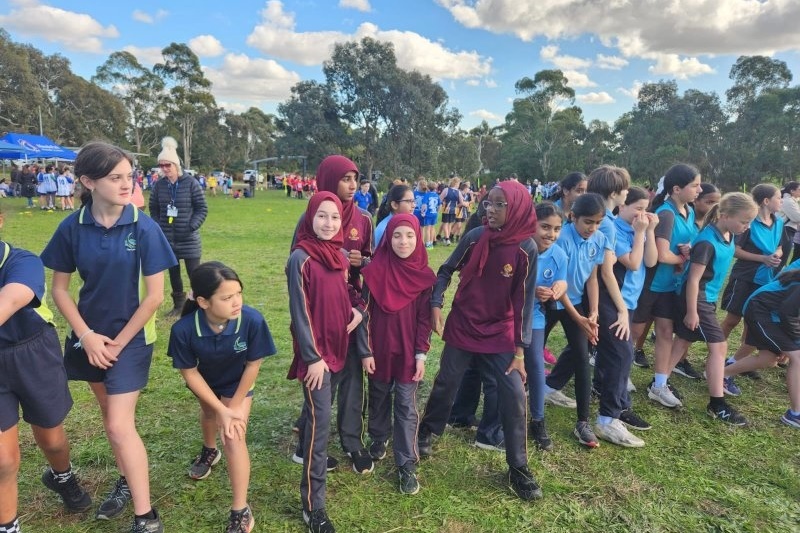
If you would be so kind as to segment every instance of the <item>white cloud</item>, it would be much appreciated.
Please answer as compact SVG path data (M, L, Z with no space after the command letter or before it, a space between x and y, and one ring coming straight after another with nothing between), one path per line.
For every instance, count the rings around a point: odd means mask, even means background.
M485 79L484 83L487 88L495 88L498 86L497 82L493 79Z
M119 36L119 32L114 25L103 26L100 22L87 14L79 13L41 4L35 0L19 0L14 2L15 6L8 14L0 15L0 26L8 30L12 30L22 35L39 38L63 45L67 50L82 52L103 53L103 39L115 38Z
M564 71L569 70L573 71L587 69L592 65L592 61L585 59L567 55L558 55L559 47L555 45L543 46L540 52L540 57L545 60L551 63L558 69Z
M143 66L151 67L154 65L163 61L162 48L160 47L139 47L130 45L123 47L123 50L133 54Z
M584 104L588 104L590 105L595 104L597 105L610 104L615 102L614 98L606 92L602 91L603 92L592 92L584 94L580 94L576 95L576 100Z
M335 31L296 32L294 13L284 11L282 1L270 0L262 11L262 21L247 38L247 44L271 56L309 66L318 65L330 57L335 43L358 41L365 37L392 42L399 67L409 70L417 70L436 79L464 79L487 76L491 70L491 58L485 58L476 52L454 51L446 48L439 42L432 41L414 32L395 30L381 30L373 23L363 23L351 34Z
M469 112L469 116L477 117L488 122L501 122L504 118L500 116L485 109L480 109Z
M367 12L371 11L369 0L339 0L339 7L346 8L352 8L363 12Z
M515 35L526 42L542 36L551 39L578 37L584 35L597 36L604 45L616 48L626 57L643 57L649 53L675 54L693 57L701 55L728 54L743 55L763 54L800 48L800 3L795 0L668 0L641 2L614 0L607 2L589 2L579 0L437 0L458 22L467 27Z
M641 89L644 84L638 80L634 80L633 84L630 89L622 87L618 88L617 91L624 95L629 97L634 100L638 100L638 96Z
M480 84L480 80L476 79L471 79L466 81L466 85L473 87L479 86Z
M168 15L168 11L161 9L157 10L155 14L153 15L138 9L135 9L132 14L132 18L137 21L147 24L153 24L157 21L160 21Z
M215 37L211 35L202 35L195 37L188 42L188 45L193 52L199 57L215 57L223 54L225 50L220 41Z
M599 68L611 70L619 70L628 65L629 63L626 59L616 56L609 56L602 54L597 54L596 64Z
M678 79L687 79L691 77L707 74L712 74L716 72L711 66L701 62L695 57L682 59L676 54L658 54L656 64L648 68L649 72L659 75L663 74L673 76Z
M258 104L265 102L282 101L289 97L291 87L300 81L300 77L297 73L287 69L272 59L251 58L244 54L229 53L225 55L222 65L218 68L203 67L205 75L212 83L212 93L222 100L234 100L254 102Z
M582 88L595 87L598 85L589 79L588 75L584 73L572 70L566 70L562 72L568 81L568 85L573 88Z

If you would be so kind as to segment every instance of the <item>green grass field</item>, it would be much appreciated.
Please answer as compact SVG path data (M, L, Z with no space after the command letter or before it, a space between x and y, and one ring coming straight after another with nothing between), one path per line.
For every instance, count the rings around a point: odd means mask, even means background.
M686 397L684 409L671 411L649 402L644 392L653 372L635 368L632 378L640 391L634 394L634 408L655 427L640 434L648 445L638 450L622 449L607 443L592 451L582 448L571 435L575 411L547 407L547 422L556 447L546 454L529 447L530 467L544 488L544 500L531 503L520 502L506 486L504 455L473 448L471 434L461 430L447 432L434 446L434 456L421 462L419 473L422 489L416 497L399 495L391 453L367 477L353 473L333 435L329 451L343 462L328 478L328 513L342 533L437 532L463 533L549 531L800 531L800 433L777 420L788 404L783 370L766 371L761 382L739 378L744 396L731 401L750 421L749 428L733 429L713 421L704 413L707 397L705 382L692 382L677 375L673 380ZM281 192L259 192L256 198L234 201L220 196L209 198L209 216L202 230L205 260L221 260L235 269L244 281L245 302L265 314L279 351L264 363L256 388L248 439L252 462L250 500L259 532L304 532L300 511L299 491L300 467L289 461L294 444L290 426L302 405L299 384L284 379L292 357L287 296L283 269L294 224L307 202L287 199ZM186 477L187 467L201 446L197 404L165 354L171 320L160 317L170 309L166 300L158 319L159 333L149 385L142 393L138 412L139 430L149 452L152 496L169 532L222 532L231 501L224 459L207 480L195 482ZM26 532L117 532L129 529L132 509L115 522L96 522L92 515L65 515L59 499L38 481L45 463L26 427L21 428L20 516ZM111 451L104 436L99 411L85 383L71 383L75 406L66 421L73 451L73 465L97 502L102 498L117 475ZM7 220L1 237L12 244L39 253L64 214L25 211L23 199L6 199L0 204ZM436 370L442 343L435 338L421 398L425 399ZM448 249L436 247L429 258L434 271L445 258ZM697 367L704 361L705 347L696 344L691 355ZM554 335L549 346L555 354L564 344L560 335ZM65 335L64 321L59 319L59 333Z

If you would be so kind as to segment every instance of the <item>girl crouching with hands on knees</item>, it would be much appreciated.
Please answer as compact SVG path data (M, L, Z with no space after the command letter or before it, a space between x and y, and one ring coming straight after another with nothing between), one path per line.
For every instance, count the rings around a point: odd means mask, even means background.
M233 498L226 533L248 533L253 529L255 522L247 500L250 472L250 461L245 437L252 401L253 389L263 358L277 353L266 321L258 311L242 304L242 284L237 274L230 268L219 262L206 262L193 269L190 279L194 300L187 300L182 311L182 318L172 326L168 354L191 390L197 397L201 407L201 425L203 436L203 448L190 468L189 475L193 480L205 479L223 454L216 447L216 433L219 431L227 459Z
M436 276L428 266L428 259L416 217L410 214L395 214L386 227L385 237L378 247L371 263L362 270L366 287L363 294L367 304L367 325L373 344L374 357L361 359L369 378L369 433L372 439L370 453L376 461L385 457L388 438L391 433L392 389L394 393L394 427L393 450L398 471L400 491L405 494L417 494L419 487L415 471L419 456L417 446L417 430L419 423L416 398L419 382L424 378L426 355L430 347L431 325L431 295Z
M131 532L160 533L164 526L150 502L148 458L146 450L135 426L135 412L140 390L147 384L155 339L155 312L163 301L164 271L178 263L158 224L131 204L132 189L132 157L121 148L101 142L92 142L82 148L76 160L74 170L84 189L81 197L82 207L62 221L41 255L44 265L53 270L52 293L54 302L72 329L66 343L64 361L69 379L87 381L100 406L105 430L116 459L120 477L96 514L97 519L110 519L120 514L132 498L135 515ZM76 270L83 282L77 303L70 292L70 279Z
M445 346L441 356L440 369L435 379L420 426L418 444L420 455L432 455L432 435L441 435L449 417L459 382L473 359L478 358L480 371L497 384L497 405L484 407L485 416L500 416L505 437L505 449L511 489L523 500L541 498L542 492L528 468L526 444L526 410L524 348L530 344L537 263L537 251L533 238L536 228L536 215L533 203L527 189L516 181L505 181L492 188L485 201L487 215L484 225L469 232L460 240L456 249L439 269L431 303L433 327L444 338ZM446 324L442 327L443 296L455 270L460 270L460 280ZM492 425L496 420L481 421Z
M326 495L327 449L330 427L332 393L341 377L348 351L348 338L350 333L358 328L356 352L363 358L370 356L365 329L361 326L363 302L347 281L349 262L342 250L344 240L342 232L342 203L335 194L323 191L315 194L310 200L304 217L298 229L294 246L286 267L288 285L294 355L287 379L297 379L304 383L303 423L299 429L299 450L303 459L303 473L300 484L303 518L311 533L331 533L336 531L325 511Z

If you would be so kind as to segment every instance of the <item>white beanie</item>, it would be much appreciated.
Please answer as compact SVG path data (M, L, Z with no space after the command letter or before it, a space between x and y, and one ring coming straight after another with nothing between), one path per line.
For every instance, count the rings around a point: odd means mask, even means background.
M158 161L167 161L175 164L179 171L181 170L181 163L177 152L178 144L176 140L172 137L168 136L162 139L162 150L157 157Z

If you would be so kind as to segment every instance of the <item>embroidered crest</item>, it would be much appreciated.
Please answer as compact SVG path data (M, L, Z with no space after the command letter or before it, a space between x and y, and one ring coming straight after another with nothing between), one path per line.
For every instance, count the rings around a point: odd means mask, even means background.
M349 233L349 239L353 241L357 241L359 238L359 233L357 229L352 227Z
M552 269L548 268L544 270L542 277L546 280L550 280L554 277L554 273Z
M133 232L132 232L127 235L127 236L124 242L125 247L127 251L136 251L137 242L135 238L134 237Z
M235 341L233 346L235 353L239 353L243 351L247 350L247 343L243 341L241 341L240 337L237 337Z
M596 245L592 244L588 247L588 254L589 258L594 258L597 254L598 250Z
M513 276L513 269L512 265L508 264L505 264L501 272L501 275L507 278L509 278Z

